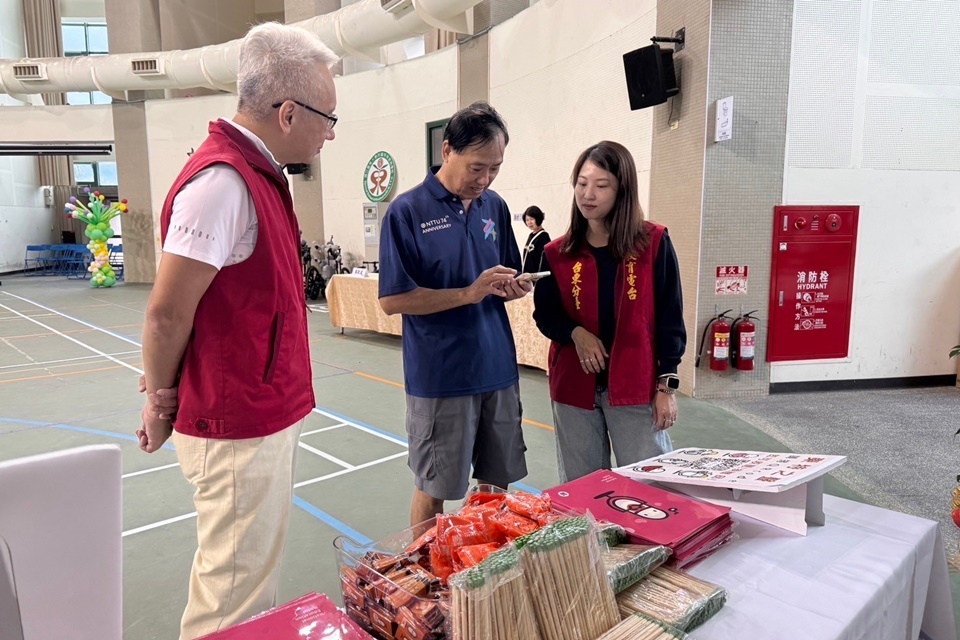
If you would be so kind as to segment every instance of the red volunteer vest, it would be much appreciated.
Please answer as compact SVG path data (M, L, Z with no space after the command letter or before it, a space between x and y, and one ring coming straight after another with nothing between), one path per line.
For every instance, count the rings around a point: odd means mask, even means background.
M286 181L249 139L227 122L210 122L208 138L190 158L167 195L161 215L161 239L172 233L202 234L204 230L169 228L175 195L198 172L216 163L227 163L239 172L251 192L258 220L259 231L253 255L241 263L221 269L199 302L181 368L178 415L174 427L179 433L206 438L244 439L269 435L290 426L307 416L315 405L299 250L299 228Z
M654 287L653 266L665 227L647 221L647 229L650 235L650 247L637 258L626 258L618 268L615 289L616 330L608 364L608 399L611 406L641 405L650 403L656 388ZM595 260L588 248L575 253L562 253L561 248L565 236L546 245L545 252L553 275L559 287L565 312L577 323L595 336L599 336L598 274ZM562 345L552 341L550 351L549 386L552 401L585 409L594 409L596 374L584 373L574 344Z

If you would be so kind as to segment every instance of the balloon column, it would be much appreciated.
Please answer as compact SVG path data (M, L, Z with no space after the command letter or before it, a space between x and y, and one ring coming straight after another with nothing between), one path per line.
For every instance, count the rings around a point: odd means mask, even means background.
M109 262L109 250L106 242L116 234L109 224L111 219L127 211L126 198L115 204L105 200L105 196L96 191L90 192L90 188L84 188L84 193L88 195L89 201L85 204L73 196L65 206L68 216L86 222L85 235L91 240L87 246L94 258L88 269L91 274L90 282L92 287L112 287L116 282L116 275L112 266Z

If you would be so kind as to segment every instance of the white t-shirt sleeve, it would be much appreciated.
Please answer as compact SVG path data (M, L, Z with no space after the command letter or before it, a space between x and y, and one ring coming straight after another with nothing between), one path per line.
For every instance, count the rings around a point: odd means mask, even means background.
M257 228L257 219L252 197L241 175L232 167L226 164L216 164L197 173L175 196L171 218L163 248L164 252L200 261L221 269L226 265L238 262L237 247L248 243L252 232L254 241Z

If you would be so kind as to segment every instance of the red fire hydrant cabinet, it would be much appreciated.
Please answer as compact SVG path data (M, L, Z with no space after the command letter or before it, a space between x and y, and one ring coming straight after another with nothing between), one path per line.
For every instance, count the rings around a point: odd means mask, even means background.
M773 362L847 357L849 349L853 282L857 235L859 206L778 206L774 208L774 224L767 359Z

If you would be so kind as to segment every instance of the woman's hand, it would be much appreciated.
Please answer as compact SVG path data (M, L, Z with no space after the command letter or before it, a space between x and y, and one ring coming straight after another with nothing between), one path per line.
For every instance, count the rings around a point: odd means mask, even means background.
M578 327L573 331L571 336L574 342L579 357L580 363L585 373L598 373L605 368L606 362L609 357L601 340L586 330L582 327Z
M668 429L673 426L677 416L677 405L675 395L656 391L653 405L653 413L655 430L658 431Z

